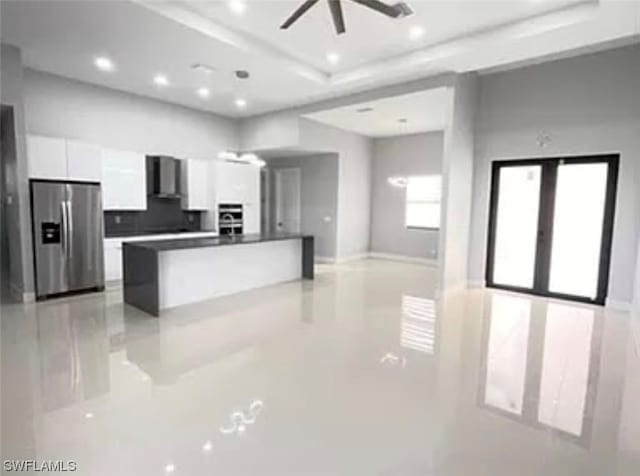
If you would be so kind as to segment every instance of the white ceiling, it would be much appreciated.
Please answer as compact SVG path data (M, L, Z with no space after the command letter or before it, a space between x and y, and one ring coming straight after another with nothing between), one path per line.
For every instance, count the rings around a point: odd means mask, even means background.
M440 130L444 129L448 121L451 99L451 91L446 88L438 88L429 90L341 107L309 114L302 116L325 124L354 132L371 137L385 137Z
M448 71L462 72L488 69L586 49L611 42L636 40L640 34L640 3L636 0L499 0L406 0L416 14L394 21L347 0L343 1L347 33L336 37L325 2L319 2L286 32L278 27L303 0L247 0L246 11L241 17L231 12L226 1L210 2L191 1L171 2L153 0L119 1L1 1L1 41L21 46L28 67L230 116L246 116ZM113 73L98 72L91 62L96 55L108 55L118 66ZM172 85L159 90L151 80L157 72L167 75ZM211 76L191 69L192 63L208 63L217 69ZM412 26L423 26L426 34L418 41L407 38ZM235 69L250 70L252 79L240 82L232 75ZM204 100L195 95L195 89L205 86L211 90L211 98ZM325 60L328 52L340 53L341 61L333 66ZM233 102L238 96L247 100L247 108L239 111Z

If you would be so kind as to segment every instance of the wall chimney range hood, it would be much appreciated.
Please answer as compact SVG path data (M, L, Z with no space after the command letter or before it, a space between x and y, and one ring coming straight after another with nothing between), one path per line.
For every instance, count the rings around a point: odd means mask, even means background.
M181 193L180 186L181 182L180 177L180 171L181 169L179 160L169 156L147 156L147 171L149 196L150 195L160 198L181 198Z

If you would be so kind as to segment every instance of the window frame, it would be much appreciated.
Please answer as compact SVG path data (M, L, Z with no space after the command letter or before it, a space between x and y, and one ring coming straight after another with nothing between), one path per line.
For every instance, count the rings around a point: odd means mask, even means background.
M441 229L441 213L438 219L438 227L427 226L411 225L407 224L407 215L408 209L411 204L421 204L438 205L441 211L442 195L442 174L421 174L419 175L411 175L407 176L407 183L405 188L404 207L404 226L406 230L438 231ZM440 179L440 188L437 199L433 200L409 200L408 193L409 186L411 179L418 178L432 178L432 177Z

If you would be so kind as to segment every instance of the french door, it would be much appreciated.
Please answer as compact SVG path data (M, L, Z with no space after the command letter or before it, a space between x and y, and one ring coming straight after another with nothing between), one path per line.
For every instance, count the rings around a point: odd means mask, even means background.
M618 155L506 161L493 161L490 207L486 279L488 286L540 295L600 304L604 304L607 293L618 168Z

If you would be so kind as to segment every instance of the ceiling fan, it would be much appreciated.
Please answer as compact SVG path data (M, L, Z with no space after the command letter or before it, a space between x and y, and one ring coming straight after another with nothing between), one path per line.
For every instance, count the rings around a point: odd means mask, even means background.
M406 3L402 2L391 5L386 4L379 0L344 0L351 1L364 6L377 12L392 18L398 18L407 16L413 13L411 9ZM327 0L336 32L339 34L345 33L345 25L341 2L341 0ZM320 0L305 0L281 26L280 29L287 29Z

